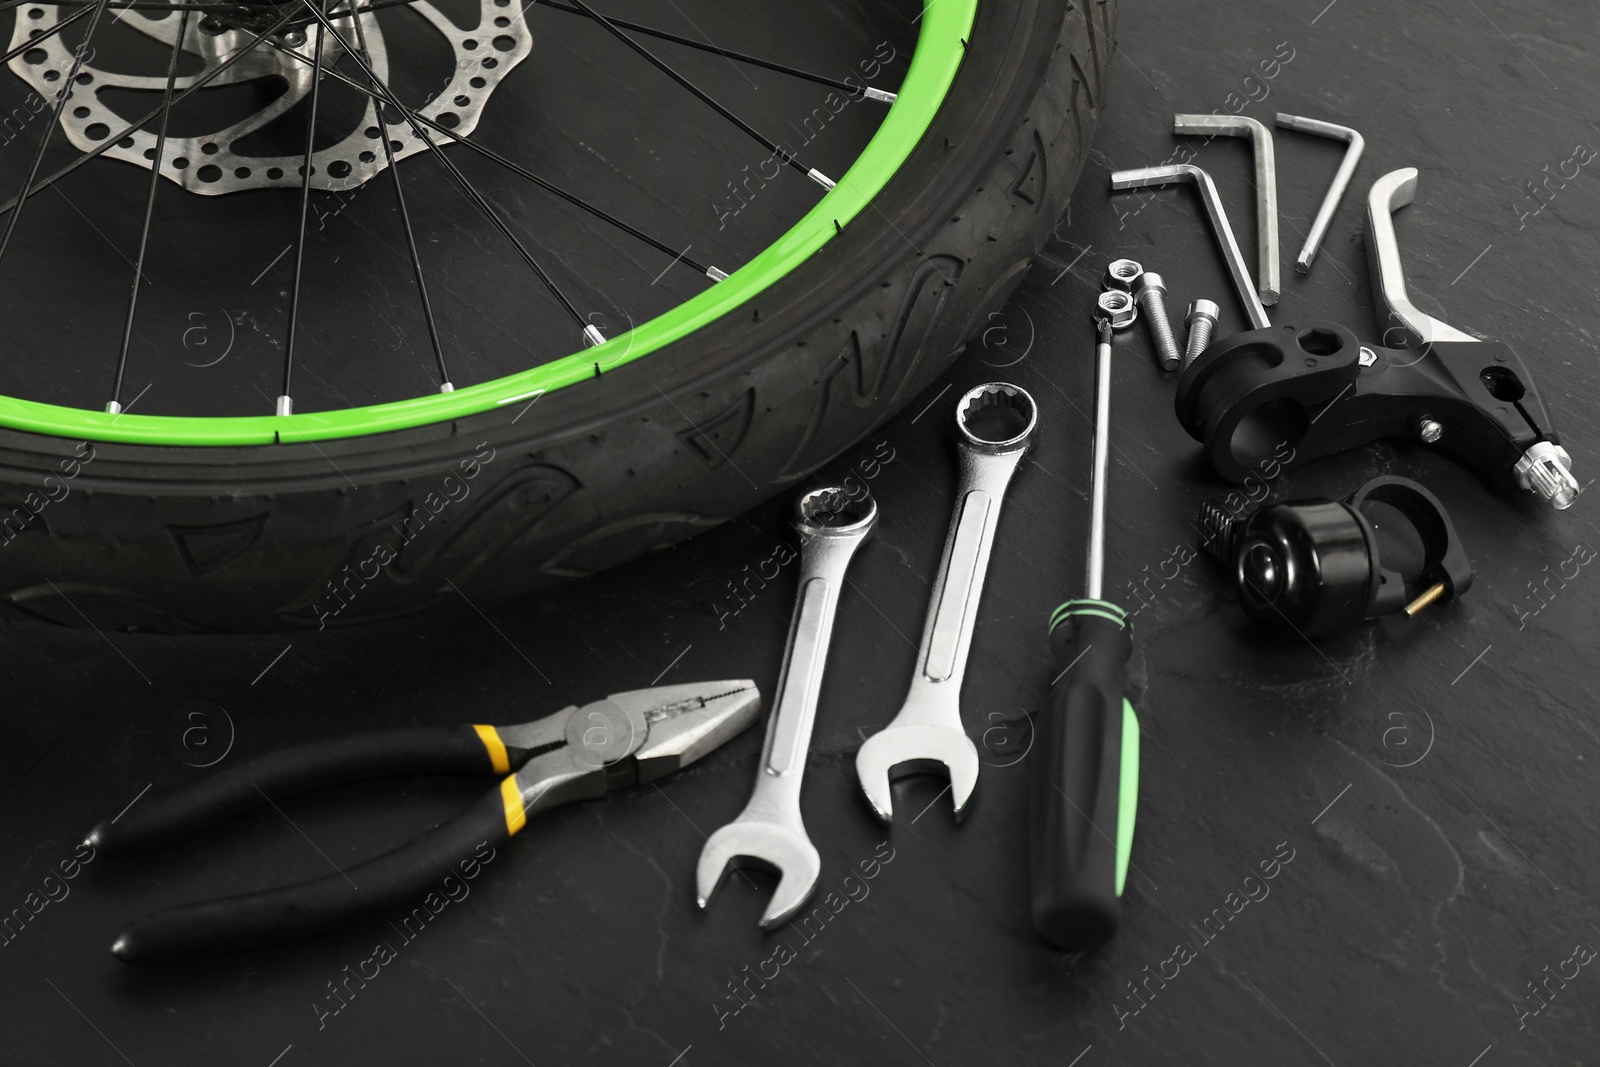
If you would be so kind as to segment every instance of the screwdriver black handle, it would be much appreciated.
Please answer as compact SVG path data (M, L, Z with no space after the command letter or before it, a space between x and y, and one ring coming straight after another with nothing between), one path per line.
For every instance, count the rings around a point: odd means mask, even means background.
M1122 608L1101 600L1075 600L1062 605L1051 617L1051 642L1058 674L1051 690L1050 706L1039 719L1030 801L1032 916L1036 931L1049 942L1071 951L1097 948L1114 936L1119 926L1121 897L1128 867L1136 811L1140 732L1133 708L1123 695L1125 666L1133 651L1131 627Z
M87 841L105 855L130 855L160 848L250 811L309 790L369 779L417 774L490 775L516 769L527 759L528 751L506 746L493 727L461 725L379 730L314 742L272 753L233 766L170 793L135 805L116 819L103 821L91 830Z

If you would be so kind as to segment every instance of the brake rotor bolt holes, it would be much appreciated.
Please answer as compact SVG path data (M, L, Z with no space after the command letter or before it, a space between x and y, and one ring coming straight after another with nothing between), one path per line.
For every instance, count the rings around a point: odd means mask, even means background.
M1423 417L1418 424L1418 432L1421 439L1424 443L1432 444L1438 442L1442 437L1444 429L1440 423L1429 417Z
M1182 356L1176 342L1166 310L1164 281L1160 275L1152 272L1146 272L1141 275L1137 292L1138 303L1145 315L1155 342L1160 366L1165 371L1177 371L1182 364Z
M1202 299L1191 302L1186 315L1187 339L1182 365L1184 370L1204 351L1212 336L1220 314L1220 307L1213 301Z

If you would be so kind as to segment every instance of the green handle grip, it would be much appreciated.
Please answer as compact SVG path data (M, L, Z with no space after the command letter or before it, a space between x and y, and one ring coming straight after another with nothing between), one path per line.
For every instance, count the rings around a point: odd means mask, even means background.
M1051 690L1050 705L1039 720L1030 802L1032 915L1036 930L1048 941L1066 950L1089 950L1108 942L1117 932L1135 821L1138 776L1139 730L1136 715L1123 694L1125 666L1132 652L1131 628L1122 609L1104 601L1081 600L1065 603L1051 618L1051 640L1058 676Z

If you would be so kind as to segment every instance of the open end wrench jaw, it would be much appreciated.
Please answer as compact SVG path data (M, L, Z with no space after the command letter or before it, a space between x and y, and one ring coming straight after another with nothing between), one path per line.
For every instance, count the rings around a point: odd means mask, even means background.
M856 764L858 778L867 801L881 821L891 822L893 817L892 783L900 778L916 774L948 774L955 818L959 821L964 817L977 782L980 762L976 747L964 732L942 725L913 723L894 725L870 737L857 753Z
M821 873L820 855L802 831L797 834L789 828L774 822L744 821L745 816L711 834L697 863L696 888L698 907L705 909L713 895L733 870L755 869L777 874L779 881L758 923L763 929L781 925L797 912L813 894Z

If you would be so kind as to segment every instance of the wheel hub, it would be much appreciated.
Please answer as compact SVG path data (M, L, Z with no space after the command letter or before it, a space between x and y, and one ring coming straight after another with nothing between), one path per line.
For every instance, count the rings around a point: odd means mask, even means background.
M218 75L217 68L302 2L245 4L186 20L174 93L205 83L174 111L183 121L169 128L162 154L160 174L193 193L214 195L251 189L299 186L304 158L304 120L296 146L290 137L270 135L312 93L312 51L320 25L308 15L256 46ZM350 15L350 0L328 7L331 27L360 51L353 20L359 17L368 64L384 83L395 65L437 57L419 77L424 83L443 86L420 106L409 104L420 116L463 136L474 129L494 88L531 50L531 35L520 9L510 0L477 0L477 25L465 30L428 0L418 0L386 12L386 18L419 19L449 46L450 68L444 68L438 48L400 55L388 46L376 11ZM177 12L119 8L102 17L155 42L159 48L87 48L60 120L67 139L81 151L97 150L162 101L171 53L182 21ZM358 121L332 132L322 112L312 161L311 188L338 192L358 187L387 167L387 157L379 137L386 134L397 160L428 148L400 111L386 104L381 126L377 102L367 96ZM75 45L56 34L9 61L10 68L52 106L72 71ZM103 154L150 169L155 166L158 119L125 134ZM332 69L365 89L372 88L365 73L330 32L322 32L323 93L338 80ZM41 3L21 9L13 29L12 49L79 9ZM245 107L238 106L242 85L256 88ZM207 106L207 98L229 94L227 107ZM418 123L434 144L449 137ZM116 45L134 40L123 32Z

